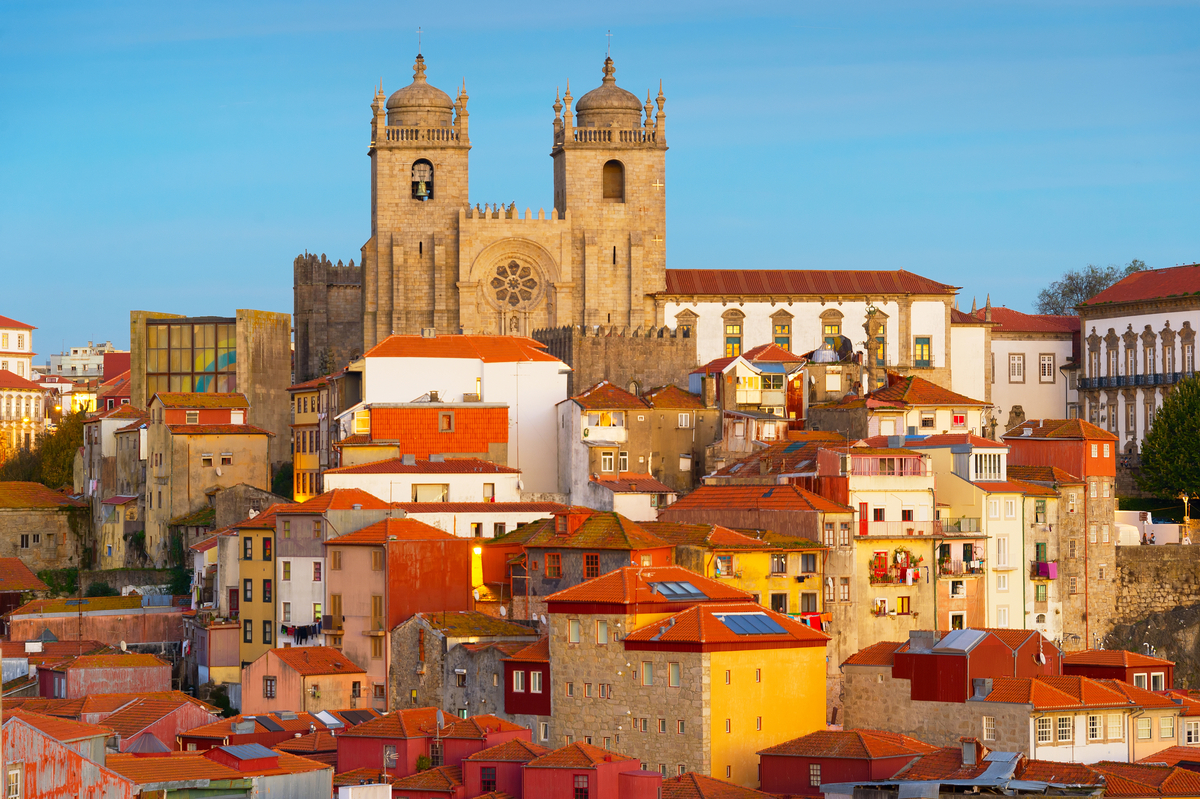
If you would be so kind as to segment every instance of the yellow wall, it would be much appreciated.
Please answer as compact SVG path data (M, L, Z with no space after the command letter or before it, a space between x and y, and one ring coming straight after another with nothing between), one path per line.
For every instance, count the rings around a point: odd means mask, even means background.
M801 552L787 552L787 572L781 575L771 575L771 551L730 550L730 551L715 550L704 552L705 566L703 574L758 596L761 606L771 608L771 594L787 593L788 597L787 613L794 615L801 613L801 593L813 593L816 598L816 612L823 612L823 574L824 552L819 549L807 550L816 558L816 572L808 574L804 583L798 583L795 578L801 574ZM734 576L729 577L717 575L717 556L732 556Z
M713 652L710 657L711 759L713 776L724 780L728 766L731 781L747 787L758 787L758 750L825 728L826 708L825 660L826 646ZM755 669L761 669L761 682L756 680ZM726 718L731 721L731 732L726 733ZM727 669L730 673L730 684L724 682ZM761 716L762 730L756 727Z
M299 475L305 472L314 474L314 478L320 467L319 451L309 451L301 452L297 444L300 435L319 429L319 390L294 391L292 399L293 407L293 501L302 502L315 496L317 492L313 490L305 491L301 490L302 482Z
M240 657L243 662L252 662L274 646L278 633L276 626L274 598L279 588L274 584L274 530L248 528L237 532L238 546L237 553L239 569L239 577L237 584L240 599L239 620L243 625L243 629L240 633ZM244 540L247 536L253 539L253 557L250 561L243 558ZM272 602L263 602L263 580L272 580ZM263 560L263 538L270 538L272 543L271 560ZM246 602L244 595L244 582L247 578L253 581L252 602ZM252 621L252 643L246 643L244 639L244 623L248 619ZM264 643L263 621L270 621L271 638L269 643Z

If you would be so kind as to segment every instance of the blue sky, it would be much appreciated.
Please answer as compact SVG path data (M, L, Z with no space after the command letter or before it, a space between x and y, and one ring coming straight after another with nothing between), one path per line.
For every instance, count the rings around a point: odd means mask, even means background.
M551 198L550 128L555 90L570 81L576 97L598 84L609 28L619 84L641 95L663 80L668 126L668 264L673 267L902 268L963 287L962 305L990 292L994 302L1029 311L1037 290L1069 268L1144 259L1153 268L1200 261L1200 6L1196 3L1015 2L745 3L591 3L573 4L364 2L8 2L0 8L0 313L34 324L38 358L92 338L127 346L129 309L228 315L237 307L292 311L291 260L305 249L356 262L369 230L369 102L380 77L388 94L408 83L420 25L430 82L451 93L464 77L471 100L471 200L550 208Z

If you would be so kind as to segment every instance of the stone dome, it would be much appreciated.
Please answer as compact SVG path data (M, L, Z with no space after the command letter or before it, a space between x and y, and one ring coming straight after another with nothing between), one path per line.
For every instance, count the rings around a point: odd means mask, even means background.
M607 57L604 64L602 85L584 94L576 101L575 106L580 126L606 127L610 126L629 127L638 127L641 123L642 104L636 95L616 85L614 74L615 70L612 58Z
M450 126L455 103L448 94L427 83L423 56L418 55L414 67L414 78L411 84L394 92L388 99L386 104L389 126Z

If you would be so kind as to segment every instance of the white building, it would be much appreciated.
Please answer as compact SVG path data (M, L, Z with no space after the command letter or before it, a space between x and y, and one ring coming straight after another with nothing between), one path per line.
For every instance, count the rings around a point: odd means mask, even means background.
M556 512L565 511L567 506L553 502L499 502L401 502L396 505L409 517L459 537L479 537L488 538L499 537L521 525L550 517Z
M474 458L446 459L434 455L430 460L419 460L409 454L401 458L330 469L325 472L324 483L326 491L357 488L387 502L440 503L516 503L521 501L521 470Z
M50 365L49 374L73 379L86 378L99 378L103 376L104 354L118 352L110 340L101 345L97 345L90 340L85 347L71 347L69 353L50 354Z
M9 371L0 370L0 460L4 459L6 449L31 448L36 446L38 437L47 427L45 395L40 386L26 378Z
M35 354L32 350L32 332L35 327L5 316L0 316L0 371L9 371L18 376L29 379L33 376L32 359Z
M525 337L465 335L442 335L434 336L394 335L377 344L347 370L362 372L362 405L412 402L434 393L442 402L503 403L509 407L508 465L523 472L523 490L533 492L556 492L558 484L556 404L566 398L569 367L546 352L543 344ZM343 414L347 426L357 405ZM343 438L352 431L343 429ZM327 489L335 484L326 481Z
M1082 417L1117 435L1121 453L1137 453L1157 409L1173 385L1196 371L1196 332L1200 325L1200 264L1136 272L1078 306L1080 320L1084 363L1079 388Z

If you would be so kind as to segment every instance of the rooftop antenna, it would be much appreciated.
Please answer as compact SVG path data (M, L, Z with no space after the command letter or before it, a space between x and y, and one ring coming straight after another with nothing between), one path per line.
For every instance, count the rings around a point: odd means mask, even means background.
M611 57L611 29L609 29L606 35L608 41L606 51L606 58Z

